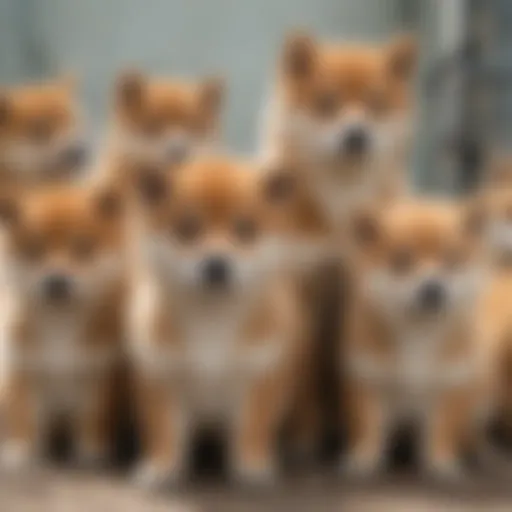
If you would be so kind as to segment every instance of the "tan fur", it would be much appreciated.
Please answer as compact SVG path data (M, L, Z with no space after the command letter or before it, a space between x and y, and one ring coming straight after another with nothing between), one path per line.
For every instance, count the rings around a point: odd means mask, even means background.
M73 178L84 162L69 158L70 153L76 148L85 151L80 113L75 81L66 77L49 82L14 87L0 92L0 177L3 187L14 185L24 186L45 183L54 183Z
M212 150L217 143L220 129L220 114L224 91L224 86L220 79L213 77L192 81L154 77L149 77L138 71L130 71L121 75L118 79L112 106L112 117L109 137L103 164L119 179L124 179L134 164L138 166L155 166L173 169L195 154Z
M4 464L10 468L29 463L42 454L48 430L62 413L71 420L71 427L77 441L78 455L83 462L98 462L109 455L112 420L114 369L122 354L123 301L125 297L123 264L124 232L119 195L115 188L98 190L62 187L50 190L27 192L21 197L2 200L2 213L7 230L7 259L10 297L13 302L8 331L10 342L9 372L5 390L7 424L2 456ZM55 303L47 294L45 284L54 273L65 276L71 284L70 295Z
M163 237L181 256L168 252L168 258L179 258L167 272L142 258L149 271L149 281L135 282L132 330L132 345L142 396L141 419L145 433L144 463L138 475L143 483L153 485L182 476L188 461L185 453L188 437L195 428L206 423L219 424L229 432L232 467L235 477L250 482L265 480L274 475L276 458L275 446L277 430L292 405L297 375L297 366L303 349L301 313L295 281L290 278L290 267L296 264L291 256L295 252L285 245L283 253L276 253L277 265L249 271L240 269L236 265L260 265L256 261L262 245L277 239L290 246L305 233L302 222L295 217L301 194L290 189L291 196L280 195L286 189L273 189L274 172L257 172L255 165L226 157L200 159L185 166L181 172L160 182L163 197L146 195L140 244L147 246L148 237ZM206 258L211 254L222 254L234 263L233 287L218 293L205 289L195 276L195 267L179 275L185 260ZM250 235L248 226L239 233L237 227L242 219L251 224ZM188 217L198 223L193 230L185 221ZM250 277L253 271L259 278Z
M348 334L343 361L347 368L349 429L348 470L365 474L379 469L390 431L402 420L414 419L421 428L423 467L437 476L457 477L461 457L475 423L483 387L478 328L480 278L469 288L460 288L463 283L453 284L457 272L467 272L467 280L480 275L480 268L484 263L482 248L477 235L472 233L468 215L457 206L448 204L412 202L398 205L356 224L354 234L363 251L355 260L355 293L348 320ZM426 279L436 279L442 275L447 300L443 314L430 319L415 305ZM396 302L405 279L410 279L416 288L398 306ZM389 273L394 280L382 285L383 273ZM376 285L381 287L379 300L375 291Z

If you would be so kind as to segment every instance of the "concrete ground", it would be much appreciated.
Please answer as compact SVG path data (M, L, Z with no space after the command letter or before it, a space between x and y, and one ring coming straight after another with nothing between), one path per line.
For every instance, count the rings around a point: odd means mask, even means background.
M453 488L433 489L407 476L394 477L386 481L363 485L353 485L325 475L295 477L275 488L264 492L243 492L222 484L205 482L193 484L180 492L152 495L133 487L127 479L121 476L90 474L59 470L49 470L24 477L0 476L0 512L205 512L300 511L386 512L461 511L512 511L512 483L475 480Z

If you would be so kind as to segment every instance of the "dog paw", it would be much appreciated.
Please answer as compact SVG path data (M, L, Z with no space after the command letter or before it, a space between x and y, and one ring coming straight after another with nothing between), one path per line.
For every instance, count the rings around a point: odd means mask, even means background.
M432 479L440 483L457 484L465 481L467 475L462 465L458 460L452 459L446 459L444 460L433 460L428 462L426 468L427 475Z
M241 485L252 487L271 487L277 482L277 471L275 466L272 462L264 461L253 462L249 463L245 461L243 462L238 462L234 465L233 472L234 481Z
M380 458L358 455L360 454L352 454L344 458L343 458L339 466L339 473L345 477L359 479L368 479L374 477L380 473L382 466Z
M0 463L2 468L7 471L12 472L21 471L28 468L31 464L32 460L31 452L28 444L21 441L8 440L4 444L0 452Z
M182 479L182 472L174 468L170 468L152 461L143 461L136 467L132 478L135 485L140 488L151 491L156 491L177 485Z

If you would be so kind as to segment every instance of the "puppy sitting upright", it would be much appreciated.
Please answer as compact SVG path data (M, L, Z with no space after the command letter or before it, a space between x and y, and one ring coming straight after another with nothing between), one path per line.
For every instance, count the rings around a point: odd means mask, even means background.
M2 444L2 463L9 468L30 464L44 449L44 440L56 421L65 419L73 432L81 462L97 462L108 455L110 379L120 346L121 337L123 284L122 277L124 242L120 198L114 189L86 189L60 187L25 194L20 197L2 200L1 211L7 231L6 250L11 299L15 302L9 320L8 336L10 344L8 381L5 390L6 436Z
M295 160L314 196L335 227L345 220L347 211L367 200L373 201L382 194L393 194L403 187L412 127L413 110L411 98L412 80L416 62L416 45L410 37L400 37L381 47L344 44L322 44L305 34L290 36L286 42L278 74L276 88L265 113L263 153L269 158Z
M108 157L114 173L123 173L128 162L144 165L165 167L171 169L182 163L195 154L211 149L217 141L219 126L219 117L223 94L223 85L218 78L210 78L193 83L153 78L148 77L139 72L127 72L119 77L115 94L112 130Z
M291 190L286 179L271 172L259 173L253 165L225 157L208 157L189 163L173 176L143 173L139 185L144 221L138 241L143 263L149 269L150 283L136 283L133 313L132 340L141 394L141 419L145 433L144 462L138 475L143 484L152 486L181 478L188 462L190 434L198 427L204 425L219 426L227 432L231 453L231 467L235 477L249 483L260 483L272 477L275 469L275 445L277 432L286 411L290 408L294 370L301 353L301 324L294 281L289 278L287 261L291 251L283 233L294 230L280 204L287 203Z
M377 215L362 215L355 223L354 233L360 249L354 265L355 293L348 321L349 332L345 347L344 362L347 367L349 406L348 412L349 434L348 458L344 467L353 473L365 475L380 470L389 434L402 421L414 421L419 428L424 468L436 476L453 477L459 473L460 458L473 423L479 374L477 314L485 267L478 223L472 214L464 212L453 204L421 203L399 204Z
M22 86L0 92L0 178L3 188L7 185L35 185L66 180L76 177L76 173L82 169L87 159L87 149L84 139L83 128L73 79L63 78L52 82Z

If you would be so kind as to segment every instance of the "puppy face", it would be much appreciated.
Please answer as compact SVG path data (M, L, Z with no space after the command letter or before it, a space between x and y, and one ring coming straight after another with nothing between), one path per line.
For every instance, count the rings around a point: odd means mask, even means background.
M288 179L289 174L270 171L263 173L252 164L225 157L204 157L188 164L173 176L160 172L148 173L147 169L139 176L138 189L144 212L144 226L141 247L154 271L164 279L176 286L201 293L234 293L253 289L266 281L267 277L280 268L290 253L290 240L298 230L298 225L289 219L296 207L293 186Z
M358 260L363 263L360 272L364 292L371 302L386 316L399 321L427 319L433 319L437 322L454 317L465 311L476 297L483 281L485 268L478 219L464 208L453 205L434 203L412 203L395 206L377 215L371 214L356 221L355 233L362 249Z
M210 141L216 132L223 93L223 86L219 79L211 78L199 83L191 84L147 78L140 73L132 72L119 77L116 94L116 126L122 152L140 162L161 165L180 164Z
M370 159L380 156L384 153L398 150L405 141L411 117L410 88L416 61L416 45L410 37L401 37L381 47L319 44L308 35L301 34L290 37L285 46L281 67L282 88L285 105L285 130L294 143L314 162L355 171Z
M1 211L7 230L7 246L9 274L21 296L40 304L61 307L93 301L121 274L124 239L122 226L120 197L114 189L94 190L82 190L65 187L41 192L30 193L21 198L2 200Z
M70 79L62 79L53 83L26 86L0 93L0 158L5 165L19 175L20 179L51 179L53 174L76 170L83 166L87 159L87 150L81 130L78 108L74 85Z

